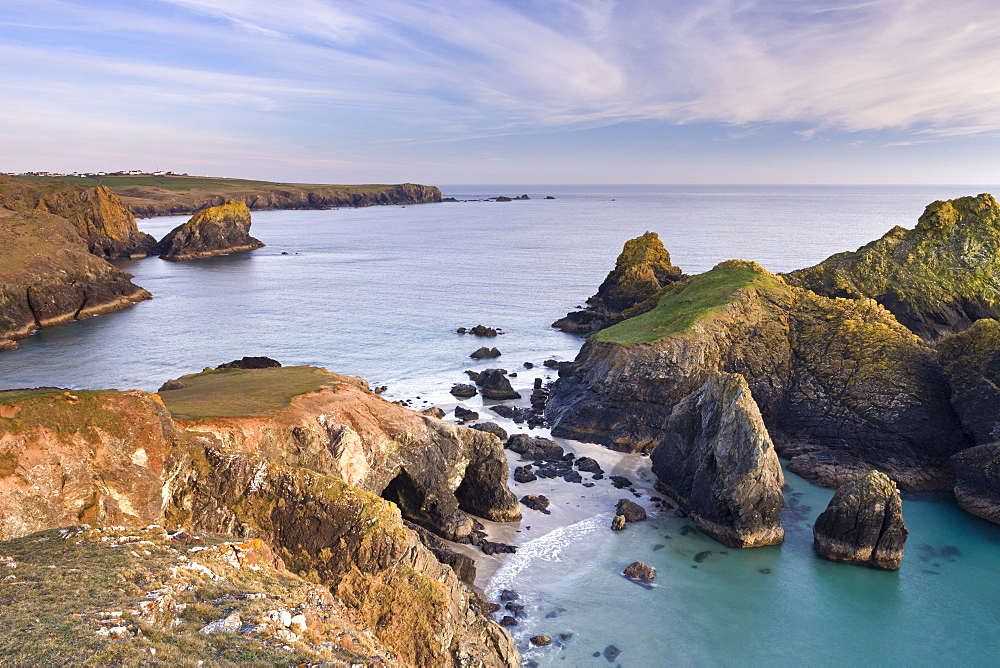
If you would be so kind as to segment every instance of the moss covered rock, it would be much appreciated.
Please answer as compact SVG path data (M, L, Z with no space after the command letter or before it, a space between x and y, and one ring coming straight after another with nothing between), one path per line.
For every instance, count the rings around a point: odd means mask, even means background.
M262 242L250 236L251 218L250 210L245 202L231 200L224 204L202 210L196 214L187 222L168 233L156 246L154 250L161 258L171 260L185 260L256 249L265 246Z
M855 251L836 254L818 265L786 274L788 282L830 297L871 298L883 305L905 325L925 339L933 340L968 328L974 320L1000 317L1000 206L990 194L934 202L927 206L914 229L894 228L878 239Z
M656 300L662 292L681 278L682 271L671 264L670 256L656 233L648 232L626 242L614 268L599 287L597 294L589 298L585 310L571 313L554 323L553 327L572 333L590 333L655 306Z

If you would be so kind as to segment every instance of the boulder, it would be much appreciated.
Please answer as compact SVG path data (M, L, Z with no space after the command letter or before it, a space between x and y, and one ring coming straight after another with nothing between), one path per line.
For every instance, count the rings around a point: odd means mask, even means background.
M479 374L479 382L484 398L495 400L505 400L522 398L520 394L514 391L506 375L506 371L502 369L487 369Z
M490 348L483 346L470 354L470 358L476 359L493 358L499 357L501 353L496 347Z
M531 471L531 465L516 467L512 477L515 482L522 483L533 482L531 481L537 480L537 476Z
M551 511L547 510L550 503L549 499L543 495L526 495L521 498L520 502L529 508L547 514L551 514Z
M786 275L788 282L828 297L873 298L894 314L900 322L925 339L934 340L965 329L978 319L1000 317L1000 206L990 194L934 202L928 205L911 231L897 226L878 239L853 252L839 253L812 267L791 272Z
M630 563L624 570L623 575L632 580L645 583L651 582L655 577L655 569L640 561Z
M226 204L205 209L197 213L187 222L168 233L154 248L154 252L159 254L161 258L171 260L185 260L256 249L265 246L262 242L250 236L251 217L250 210L245 202L229 200Z
M468 409L461 405L457 405L454 410L454 414L457 419L464 420L475 420L479 418L479 413Z
M505 447L528 458L536 458L550 460L560 460L564 455L562 447L553 440L540 437L532 437L527 434L513 434L506 440Z
M540 646L546 646L550 645L552 641L551 637L544 635L538 635L530 638L529 640L533 645Z
M967 449L953 456L951 460L956 480L954 492L959 505L967 512L1000 525L1000 443L991 443L977 446Z
M627 522L638 522L646 519L647 515L644 508L630 500L622 498L618 501L616 507L616 514L624 516Z
M900 494L894 482L884 473L873 470L866 475L839 488L825 511L817 518L814 528L814 547L819 555L830 560L847 562L890 570L898 569L908 532L903 520Z
M502 441L507 440L508 436L507 431L494 422L483 422L470 426L474 429L495 435Z
M616 531L620 531L626 529L626 519L624 515L616 514L613 518L611 525L612 530Z
M439 419L443 419L446 414L444 410L435 406L433 406L428 408L421 411L422 414L435 418Z
M609 273L595 295L589 298L585 310L571 313L551 325L556 328L571 333L590 333L653 308L662 292L682 277L682 271L671 264L670 256L656 233L648 232L626 242L613 270Z
M450 391L451 394L459 398L469 398L474 396L479 393L477 389L474 385L464 384L455 384Z
M784 480L780 464L763 421L744 378L739 374L716 373L710 375L702 387L677 405L664 428L662 438L651 454L652 467L664 490L681 505L702 531L728 546L743 548L779 544L785 536L780 517L784 502L781 490Z

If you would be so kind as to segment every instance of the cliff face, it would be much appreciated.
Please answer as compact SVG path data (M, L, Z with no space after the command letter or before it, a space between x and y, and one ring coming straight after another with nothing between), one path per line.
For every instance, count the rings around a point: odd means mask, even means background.
M293 184L273 184L243 191L228 191L224 194L211 191L211 187L181 191L171 190L150 186L118 188L119 195L134 214L141 217L192 214L206 208L223 205L230 199L246 203L251 210L290 209L321 209L339 207L354 207L397 204L412 204L438 202L442 201L442 194L437 187L406 183L392 186L372 186L369 190L350 187L297 186Z
M35 210L27 212L0 209L0 350L16 347L14 339L23 338L36 329L120 309L151 297L149 293L131 282L132 277L89 252L86 243L67 219Z
M995 442L970 448L955 455L952 459L952 464L956 477L955 496L960 506L967 512L1000 525L1000 443Z
M282 444L289 447L284 460L323 458L319 452L295 452L307 439L286 441L285 426L294 434L292 413L275 417L284 426L267 429L253 418L236 427L234 417L225 429L206 419L203 431L194 428L195 417L175 427L157 396L138 392L80 392L67 394L57 390L0 392L0 529L4 538L80 522L142 526L154 523L212 531L240 538L261 538L273 546L290 569L317 579L332 589L407 666L517 666L519 661L510 636L481 612L480 599L460 582L452 569L441 564L405 526L396 505L334 477L310 469L271 461L253 451L280 455ZM228 391L230 412L246 412L248 406L268 412L275 402L305 413L307 407L293 403L294 396L313 391L315 370L299 371L275 383L284 394L293 384L292 396L269 397L270 404L259 404L253 391L240 395L248 374L271 373L282 369L217 371ZM331 403L331 414L349 422L392 422L394 417L372 414L392 404L353 403L349 392ZM419 447L420 433L398 436L395 447ZM209 397L211 388L187 378L188 388ZM190 411L198 407L197 395L179 404ZM360 438L361 450L386 444ZM355 380L337 377L361 392ZM381 453L371 451L371 462L380 462Z
M974 320L1000 317L1000 207L990 194L934 202L928 206L913 230L895 227L882 237L853 252L840 253L813 267L791 272L786 277L789 283L830 297L873 298L896 316L900 322L925 339L934 340L968 328Z
M974 323L967 331L957 334L942 341L939 346L945 373L952 390L951 400L961 419L963 427L977 445L1000 441L1000 384L1000 322L990 319L984 319Z
M263 243L249 235L251 224L250 210L245 203L230 200L225 204L200 211L187 222L175 228L153 247L153 252L159 254L161 258L171 260L184 260L250 250L263 247Z
M105 186L86 187L58 181L34 182L0 175L0 206L23 213L38 211L50 213L70 221L78 234L85 241L90 252L103 258L140 258L149 254L155 241L151 236L138 230L134 216L115 193Z
M597 442L622 450L647 450L655 444L674 405L702 385L713 370L743 375L780 451L792 457L792 470L830 486L844 482L841 474L853 476L863 463L890 471L897 480L912 488L944 488L950 484L946 458L968 444L949 401L949 391L934 353L874 301L830 299L791 286L753 263L732 260L689 280L681 291L665 295L655 309L589 336L574 364L561 370L546 409L555 435Z
M597 294L589 298L585 310L571 313L551 325L556 328L571 333L590 333L653 308L666 289L675 284L682 276L681 270L671 264L670 256L656 233L648 232L626 242L614 268L600 285Z

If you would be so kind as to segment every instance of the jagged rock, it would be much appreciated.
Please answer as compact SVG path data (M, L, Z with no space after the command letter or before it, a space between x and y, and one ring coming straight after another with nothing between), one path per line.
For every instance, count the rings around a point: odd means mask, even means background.
M644 508L630 500L622 498L618 501L616 507L616 514L624 516L627 522L636 522L644 520L648 517Z
M895 483L883 473L873 470L861 478L838 488L828 507L817 519L814 528L814 547L819 555L830 560L850 562L890 570L898 569L908 532L903 521L900 495Z
M790 283L830 297L873 298L894 314L900 322L925 339L933 340L966 329L977 319L1000 317L1000 207L990 194L981 194L976 197L966 197L929 204L912 231L896 226L881 238L855 251L836 254L816 266L791 272L786 277Z
M613 475L608 478L616 489L620 489L633 486L633 483L626 477L617 475Z
M536 458L550 460L559 460L565 455L561 446L553 440L540 437L532 437L527 434L513 434L506 440L505 447L528 458Z
M470 354L470 358L476 359L493 358L499 357L501 353L496 347L490 348L484 346Z
M630 579L646 583L651 582L655 577L655 569L640 561L635 561L625 568L623 575Z
M582 457L575 460L574 464L579 471L595 474L603 473L603 470L597 461L589 457Z
M466 408L461 405L457 405L454 412L456 418L462 420L474 420L479 419L479 413Z
M514 391L506 375L506 371L502 369L487 369L479 374L479 383L481 386L482 393L485 398L495 400L505 400L522 398L520 394Z
M542 635L538 635L530 638L529 640L533 645L540 646L546 646L550 645L552 641L550 636Z
M471 426L471 428L488 433L490 433L498 437L501 441L505 441L508 437L508 433L504 429L494 422L483 422Z
M954 492L959 505L967 512L1000 525L1000 443L992 443L969 448L953 456L951 460L956 480Z
M440 563L450 566L460 581L471 587L475 585L476 571L475 561L467 555L455 551L449 548L447 543L432 533L420 526L404 520L406 527L415 533L421 542L435 557Z
M671 264L670 257L656 233L648 232L626 242L613 270L607 276L595 295L587 299L587 308L583 311L571 313L551 325L556 328L571 333L590 333L653 308L662 292L681 278L682 271Z
M522 483L531 482L537 480L537 476L532 473L531 469L531 465L516 467L512 477L515 482Z
M469 398L474 396L479 393L475 386L467 384L455 384L450 391L451 394L460 398Z
M281 367L281 363L271 358L260 356L255 357L251 356L245 356L243 358L219 365L215 369L255 369L276 368Z
M543 495L526 495L521 498L520 502L529 508L546 514L551 514L551 511L547 510L550 503L549 499Z
M619 531L626 529L626 519L624 515L616 514L613 519L611 526L612 530Z
M189 221L174 229L158 242L154 250L161 258L171 260L185 260L256 249L265 246L262 242L250 236L251 218L250 211L246 203L230 200L226 204L202 210L193 216Z
M701 386L712 371L743 374L778 448L810 444L810 451L847 452L870 467L903 472L900 485L908 479L940 488L940 476L923 476L920 470L946 467L948 457L969 445L949 400L949 389L935 352L895 320L892 315L872 300L830 299L788 284L754 263L732 260L688 280L681 291L664 296L655 309L589 336L574 364L561 369L545 410L555 436L601 443L619 450L647 451L656 443L674 405Z
M976 444L985 444L1000 440L1000 341L1000 322L990 319L976 321L967 331L947 338L939 344L938 349L941 356L945 374L951 387L951 401L960 418L963 429L970 435Z
M784 481L780 464L756 404L743 377L737 374L712 373L702 387L677 405L665 426L662 438L651 454L652 467L664 490L681 505L701 530L730 547L748 548L780 543L785 535L779 514L785 503L781 491Z

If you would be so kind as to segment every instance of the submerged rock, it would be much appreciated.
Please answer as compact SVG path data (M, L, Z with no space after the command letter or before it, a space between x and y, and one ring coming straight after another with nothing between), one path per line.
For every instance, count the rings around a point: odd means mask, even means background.
M967 512L1000 525L1000 443L992 443L969 448L953 456L951 461L956 479L954 492L959 505Z
M883 473L873 470L863 477L839 488L827 508L817 519L814 528L814 546L819 555L830 560L850 562L890 570L898 569L908 532L903 521L900 495L895 483Z
M662 438L651 454L652 468L666 490L687 512L701 530L728 546L744 548L778 544L785 536L779 513L785 503L781 491L784 479L780 464L763 421L744 378L738 374L712 373L702 387L677 405L665 426Z
M790 283L829 297L873 298L894 314L900 322L925 339L932 340L966 329L977 319L1000 317L1000 206L990 194L977 195L929 204L911 231L897 226L878 239L855 251L836 254L816 266L791 272L785 276Z
M671 264L670 257L656 233L648 232L626 242L613 270L609 273L595 295L587 299L587 309L571 313L551 325L556 328L571 333L590 333L653 308L664 289L679 280L682 275L681 270Z
M202 210L196 214L187 222L168 233L156 246L154 250L162 259L177 260L185 260L256 249L265 246L261 241L250 236L251 217L250 210L245 202L230 200L226 204Z
M500 356L501 352L495 347L491 348L486 347L482 347L470 354L470 357L474 359L495 358Z

